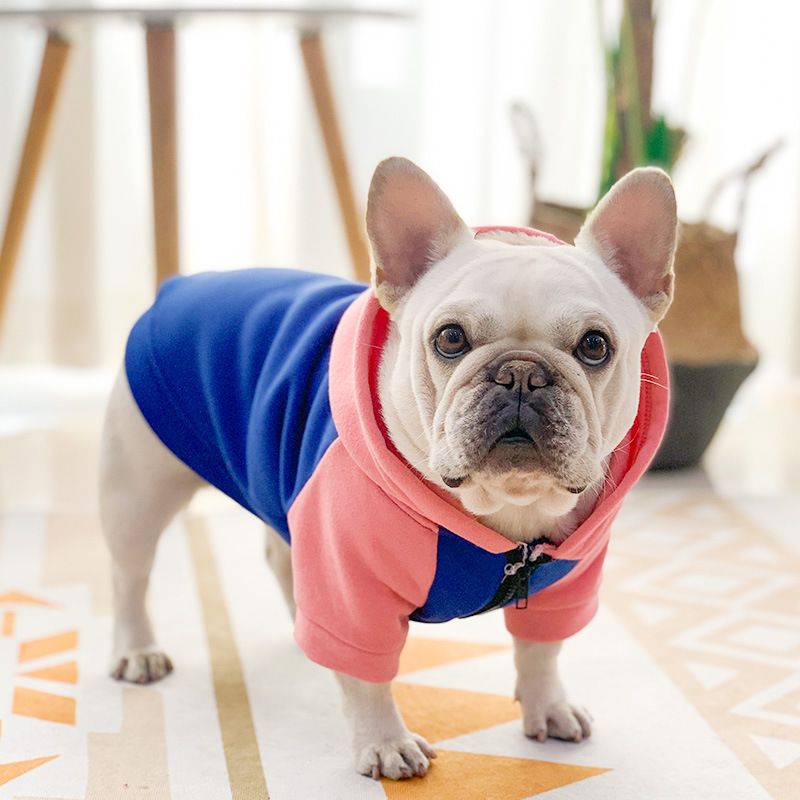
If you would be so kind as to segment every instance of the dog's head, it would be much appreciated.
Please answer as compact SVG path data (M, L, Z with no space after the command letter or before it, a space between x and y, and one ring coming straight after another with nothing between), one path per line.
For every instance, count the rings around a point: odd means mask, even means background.
M420 169L405 159L390 159L378 165L370 190L366 223L374 254L373 286L392 323L380 365L379 396L387 429L397 449L424 477L455 492L467 510L481 517L507 506L536 506L555 518L571 511L583 491L602 479L607 458L632 425L638 406L641 350L648 335L667 310L672 294L672 264L677 225L674 193L667 175L656 169L637 169L618 182L592 212L573 246L554 244L546 238L492 230L476 236L464 223L440 188Z

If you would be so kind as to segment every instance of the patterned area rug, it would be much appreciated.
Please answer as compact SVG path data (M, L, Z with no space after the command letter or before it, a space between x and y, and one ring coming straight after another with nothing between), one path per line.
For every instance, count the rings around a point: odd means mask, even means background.
M362 778L352 770L336 686L331 674L307 661L293 642L288 614L263 558L263 531L258 521L236 508L177 519L162 540L152 581L151 605L160 639L176 665L176 672L159 685L142 688L117 684L106 676L111 630L107 560L96 516L10 513L0 519L0 798L19 800L139 800L299 800L352 799L468 800L579 799L795 800L800 784L800 543L791 536L800 512L800 498L748 503L725 500L705 491L677 490L653 478L634 493L615 527L599 617L565 647L562 670L572 696L591 709L596 721L593 737L580 744L534 742L523 737L513 694L514 677L508 638L498 613L439 626L413 626L395 693L409 726L435 743L439 756L426 778L397 783Z

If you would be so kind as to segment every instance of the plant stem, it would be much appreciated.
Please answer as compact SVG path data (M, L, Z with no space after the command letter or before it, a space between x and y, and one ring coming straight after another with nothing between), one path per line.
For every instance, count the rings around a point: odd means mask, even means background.
M623 105L622 109L628 167L640 166L646 163L647 157L645 127L649 125L649 120L644 121L641 99L636 44L630 0L624 0L620 36L619 72Z

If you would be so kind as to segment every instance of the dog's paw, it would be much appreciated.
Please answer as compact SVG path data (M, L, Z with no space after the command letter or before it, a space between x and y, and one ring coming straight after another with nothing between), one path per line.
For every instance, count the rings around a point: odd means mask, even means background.
M546 706L523 707L523 728L526 735L543 743L548 737L569 741L579 742L591 735L591 725L593 719L587 710L583 707L563 701Z
M155 682L160 680L173 671L173 665L169 658L161 651L151 648L143 648L130 651L115 659L112 665L111 675L114 679L143 685Z
M415 734L409 732L396 740L366 746L356 753L356 768L359 773L369 776L376 780L385 777L395 780L407 779L415 776L424 777L427 773L431 759L435 758L436 754L426 740Z

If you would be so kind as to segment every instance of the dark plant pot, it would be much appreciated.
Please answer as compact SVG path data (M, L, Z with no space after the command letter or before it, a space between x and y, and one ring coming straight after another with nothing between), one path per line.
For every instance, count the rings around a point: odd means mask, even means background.
M672 470L697 466L718 428L726 410L743 381L754 371L757 362L747 363L730 362L698 366L670 365L671 390L670 417L665 437L651 466L651 470Z

